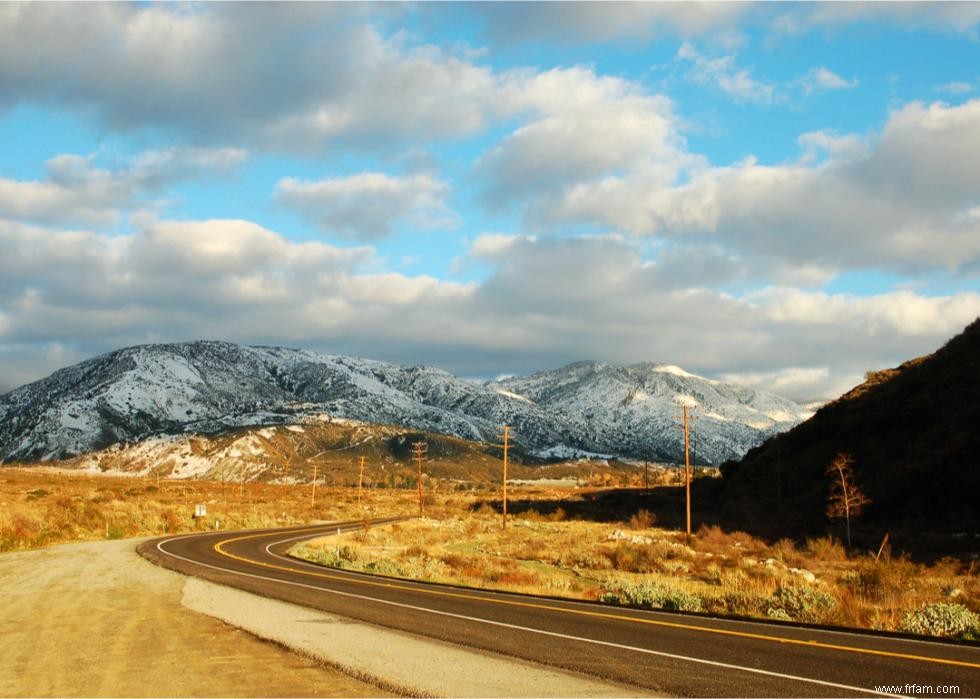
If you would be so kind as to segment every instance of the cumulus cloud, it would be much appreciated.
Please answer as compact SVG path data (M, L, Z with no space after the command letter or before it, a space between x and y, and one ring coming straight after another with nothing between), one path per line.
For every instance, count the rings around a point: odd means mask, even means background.
M695 172L684 183L667 187L640 167L629 173L575 185L550 211L554 221L597 221L639 234L655 233L712 241L739 255L829 269L882 267L903 272L937 269L952 272L975 271L980 263L980 229L973 213L980 180L975 164L980 156L980 99L961 105L911 103L892 112L881 134L869 139L820 133L800 137L807 154L800 162L765 166L751 158L727 167L706 167ZM826 158L815 158L815 150L825 151Z
M737 101L768 104L773 101L776 89L775 85L754 79L747 69L736 67L734 54L715 58L710 58L700 53L690 42L684 42L676 54L677 58L691 63L690 78L697 84L716 88L727 94Z
M784 396L802 396L804 400L823 400L837 397L860 382L860 377L856 375L838 377L834 383L829 383L830 373L828 366L818 366L814 367L790 367L776 371L768 371L725 373L718 376L721 380L753 388L771 391Z
M546 2L523 3L467 3L462 6L483 28L488 40L499 43L555 41L561 43L603 41L621 37L649 38L656 35L673 34L684 36L698 36L727 31L749 8L748 4L705 2L670 3L634 2L580 2L565 5Z
M296 210L326 232L355 239L374 240L389 236L394 232L397 225L407 223L423 229L442 228L453 225L458 218L446 203L450 186L426 173L399 177L377 172L368 172L352 176L311 181L285 178L277 183L274 196L279 203Z
M821 2L817 3L793 3L775 6L779 10L768 19L768 24L777 35L799 35L815 29L836 27L864 20L882 22L909 29L927 28L966 34L974 34L980 21L980 5L967 2Z
M775 372L755 381L761 388L782 388L796 398L826 397L843 381L935 348L980 313L980 295L964 292L944 298L901 292L863 298L777 287L738 296L671 274L677 261L669 256L647 257L635 239L614 235L549 238L491 236L476 239L470 251L492 266L484 282L464 284L375 270L373 250L365 247L343 248L316 242L298 243L246 220L164 221L133 235L112 237L82 232L61 232L9 223L0 224L0 344L4 375L20 381L37 378L40 365L23 360L57 346L63 363L137 342L218 338L251 343L296 345L405 362L426 362L469 376L535 370L593 356L617 362L666 361L703 374ZM828 367L826 373L789 378L796 369Z
M482 201L493 210L523 202L525 219L531 226L549 222L553 208L579 184L614 173L644 169L650 178L663 186L673 183L682 171L699 166L703 159L689 153L679 129L673 102L664 96L650 93L634 82L607 76L597 76L591 68L575 67L512 77L502 95L502 104L517 113L528 113L527 121L480 157L475 168L476 175L486 184Z
M28 181L0 178L0 217L31 222L112 226L119 221L122 209L146 203L145 196L174 181L210 174L226 174L241 165L248 156L242 149L174 147L142 152L115 170L96 166L96 155L60 154L45 162L46 179Z
M852 89L858 86L858 79L847 80L825 67L818 67L808 72L800 82L805 93L810 94L819 90L829 90Z
M493 72L431 45L411 46L402 34L387 38L369 24L371 6L305 3L269 6L261 3L197 5L92 4L79 14L54 5L9 3L0 7L0 104L27 101L64 104L90 109L114 129L166 128L200 141L247 141L253 145L307 152L330 144L378 148L391 143L411 143L469 134L483 127L495 108L494 92L497 79Z

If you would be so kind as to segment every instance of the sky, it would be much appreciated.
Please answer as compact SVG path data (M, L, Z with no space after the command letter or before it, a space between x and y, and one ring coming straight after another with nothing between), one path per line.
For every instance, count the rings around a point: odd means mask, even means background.
M935 350L980 314L980 3L544 3L162 3L0 3L0 393L97 354L136 344L207 339L292 347L438 367L471 379L530 373L586 358L613 363L661 362L804 401L833 398L862 380L863 374Z

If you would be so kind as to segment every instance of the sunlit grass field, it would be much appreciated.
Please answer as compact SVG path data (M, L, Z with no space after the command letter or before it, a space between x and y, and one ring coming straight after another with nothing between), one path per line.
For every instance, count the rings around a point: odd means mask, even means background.
M533 506L511 515L504 530L495 490L460 491L458 484L435 480L426 483L423 518L418 518L417 490L409 489L328 487L293 485L142 478L9 468L0 471L0 551L13 551L73 541L173 534L205 529L240 529L405 515L406 521L300 544L293 553L321 564L389 576L641 607L929 634L980 641L980 564L950 557L928 564L862 550L847 554L840 542L828 537L768 542L741 532L703 525L688 544L682 531L657 525L657 514L642 509L618 521L607 516L572 518L556 503L587 505L592 489L511 486L512 498ZM198 503L207 507L205 517L193 518Z
M623 522L568 521L560 509L545 517L530 509L511 519L505 530L499 512L466 498L448 496L426 517L305 543L294 548L294 555L329 566L390 576L523 593L598 601L630 606L913 633L980 640L980 583L976 564L949 558L927 565L883 552L878 558L869 552L846 553L840 542L826 536L798 543L785 539L771 544L742 532L726 532L716 526L701 526L688 546L684 533L656 527L654 515L642 510Z

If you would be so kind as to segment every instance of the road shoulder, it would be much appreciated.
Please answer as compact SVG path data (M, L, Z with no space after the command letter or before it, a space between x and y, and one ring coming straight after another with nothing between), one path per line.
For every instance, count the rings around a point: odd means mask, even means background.
M636 696L639 690L537 665L354 621L285 602L274 600L195 578L189 578L184 587L183 604L191 610L214 617L262 638L268 639L400 694L422 696L506 697L611 697Z
M208 616L199 615L180 605L186 576L152 565L135 552L136 539L66 544L35 550L0 554L0 690L0 696L69 697L215 697L380 696L388 692L323 665L312 658L296 654Z

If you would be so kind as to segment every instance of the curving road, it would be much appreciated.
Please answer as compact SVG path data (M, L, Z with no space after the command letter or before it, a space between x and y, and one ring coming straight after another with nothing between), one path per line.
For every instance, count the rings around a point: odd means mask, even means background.
M679 696L867 696L871 695L980 696L980 647L658 612L403 581L326 568L288 557L285 552L299 540L360 528L362 522L340 522L327 525L277 529L192 534L150 541L140 545L140 554L165 567L269 597L287 601L367 622ZM402 518L372 520L379 525Z

